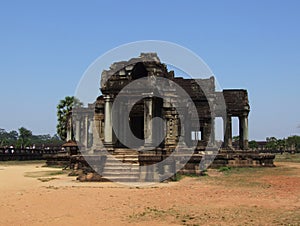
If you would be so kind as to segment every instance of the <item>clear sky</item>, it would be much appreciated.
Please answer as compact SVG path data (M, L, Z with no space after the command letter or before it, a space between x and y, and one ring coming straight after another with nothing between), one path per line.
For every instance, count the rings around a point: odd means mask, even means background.
M222 88L248 88L251 109L250 118L250 139L264 140L268 136L285 137L294 134L300 134L300 106L299 102L300 92L299 86L300 82L300 1L278 1L274 0L248 1L232 1L228 0L210 1L78 1L57 0L45 1L20 1L0 1L0 83L1 99L0 127L9 131L24 126L37 134L54 134L56 130L56 104L67 95L74 95L77 84L87 67L99 56L111 49L125 43L142 40L161 40L173 42L186 47L198 54L211 68ZM236 132L237 126L235 121L234 129Z

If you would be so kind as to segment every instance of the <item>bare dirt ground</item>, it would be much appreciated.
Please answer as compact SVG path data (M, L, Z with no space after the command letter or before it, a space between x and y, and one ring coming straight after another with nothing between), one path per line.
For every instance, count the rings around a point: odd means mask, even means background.
M59 169L42 167L42 163L21 164L13 165L0 164L0 225L300 225L300 163L294 162L281 162L276 164L276 168L259 168L233 169L222 172L211 170L207 171L209 175L200 178L186 177L177 182L162 183L144 187L131 187L110 183L81 183L76 181L74 177L68 177Z

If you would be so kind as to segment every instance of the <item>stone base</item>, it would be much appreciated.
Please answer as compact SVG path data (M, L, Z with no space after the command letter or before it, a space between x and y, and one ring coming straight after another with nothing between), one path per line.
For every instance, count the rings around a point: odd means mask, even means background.
M55 166L66 167L70 166L70 155L67 153L56 153L58 154L46 155L44 157L46 160L46 165L49 166Z
M215 155L213 150L208 152L204 155L202 151L198 151L188 160L189 156L182 155L178 156L170 156L170 152L160 150L158 151L149 151L136 153L136 169L132 170L132 176L125 179L121 172L118 172L118 163L116 166L116 172L110 171L110 174L114 175L115 174L120 177L120 181L132 179L136 182L146 182L151 179L155 178L155 181L161 181L163 177L162 175L168 173L172 176L175 172L175 166L182 164L183 168L177 173L184 174L196 174L200 175L203 170L207 168L218 168L226 166L229 167L274 167L273 161L276 155L272 154L259 154L258 152L248 151L235 151L221 150ZM99 155L71 156L71 169L73 169L73 175L78 175L78 179L81 181L109 181L109 179L99 174L105 175L105 167L108 163L109 158L100 152ZM121 150L116 150L117 154L123 156L123 164L125 159L132 161L133 155L132 150L128 150L127 156L126 153L126 148ZM152 165L167 159L165 166ZM138 166L143 166L143 167L139 173ZM110 159L110 168L114 167Z
M223 150L218 153L215 157L211 155L200 155L202 154L193 155L192 157L185 166L179 173L186 174L197 174L201 173L200 164L205 164L206 160L209 163L208 169L209 168L232 167L275 167L274 162L275 154L261 154L257 152L235 151L229 151ZM201 162L202 158L208 159Z

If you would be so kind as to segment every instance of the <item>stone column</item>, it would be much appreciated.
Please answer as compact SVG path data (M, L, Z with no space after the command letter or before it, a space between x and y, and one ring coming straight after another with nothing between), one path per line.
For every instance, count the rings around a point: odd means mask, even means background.
M112 98L108 95L104 97L105 102L105 106L104 123L104 140L105 144L110 145L112 145L113 141L113 137L112 120Z
M75 127L75 135L76 137L75 138L77 142L80 142L80 119L78 118L76 118Z
M153 102L151 98L146 98L144 101L144 130L145 146L152 146L153 140L153 127L152 123L153 111Z
M231 116L228 115L226 119L224 118L223 117L224 127L224 148L228 148L231 149L232 147L232 121Z
M118 130L119 135L118 139L119 141L118 143L123 146L122 140L124 143L125 137L125 126L124 122L126 121L124 115L124 111L125 113L123 103L122 101L120 104L119 102L118 111L119 118L118 123L118 128L119 132Z
M67 141L72 140L73 127L72 124L72 116L70 116L68 117L67 128Z
M95 150L99 149L101 148L100 135L100 128L101 130L100 125L101 127L99 117L95 116L94 117L94 121L92 121L93 135L93 144L92 149Z
M95 138L100 139L101 127L101 123L100 119L98 115L96 116L95 114L93 124L94 131L93 132L93 139Z
M126 143L126 145L124 144L122 145L128 146L134 145L130 143L127 136L129 134L133 132L130 129L129 121L129 117L125 117L123 116L121 117L122 121L121 122L122 126L121 127L122 129L121 134L122 132L122 137L124 141L124 143ZM122 104L122 111L126 112L127 114L128 112L128 104L126 98L124 101L124 104Z
M84 127L84 139L85 137L84 144L85 148L88 148L89 130L89 124L88 115L85 116Z
M211 140L211 144L213 144L214 146L215 142L215 117L212 117L211 120L211 137L210 135Z
M240 148L243 150L247 150L248 148L248 116L246 115L244 115L239 117L239 134L240 138L239 142L240 144Z
M205 121L204 123L203 121L203 127L202 132L203 130L203 136L201 133L201 138L203 138L203 141L208 142L209 138L209 136L208 136L210 133L211 132L210 129L209 123Z

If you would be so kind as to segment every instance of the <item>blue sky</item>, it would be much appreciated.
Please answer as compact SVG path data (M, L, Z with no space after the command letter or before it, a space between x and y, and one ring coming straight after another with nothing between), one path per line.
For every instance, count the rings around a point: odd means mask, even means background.
M300 31L299 27L300 17L299 11L300 1L165 1L38 1L12 1L0 1L0 81L1 99L0 128L10 130L25 126L37 134L55 133L56 121L56 104L67 95L74 95L77 84L87 67L98 57L113 48L125 43L142 40L161 40L173 42L188 48L197 54L210 66L222 88L248 88L251 107L250 120L250 139L264 140L268 136L285 137L294 134L300 134L300 106L299 102L300 66ZM234 131L238 127L234 121Z

